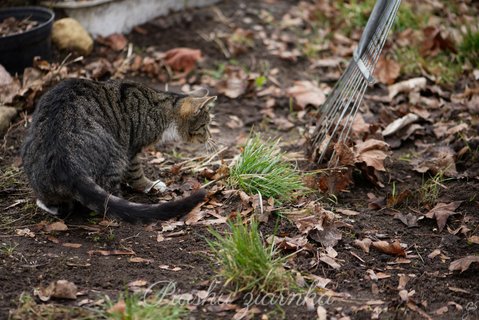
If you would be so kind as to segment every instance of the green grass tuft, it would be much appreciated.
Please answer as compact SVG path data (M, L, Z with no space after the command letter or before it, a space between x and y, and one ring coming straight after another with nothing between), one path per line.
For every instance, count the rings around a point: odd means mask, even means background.
M459 46L459 56L462 61L469 61L475 69L479 67L479 31L474 32L470 30L468 30L463 39L463 40Z
M119 308L120 310L115 310L115 305L110 302L109 305L109 310L107 313L108 319L129 320L154 320L158 319L167 320L176 320L185 319L189 313L186 306L172 303L166 303L166 301L159 301L157 297L155 296L149 298L144 301L142 295L125 293L118 298L119 303L124 302L124 308Z
M228 180L229 184L234 187L238 187L250 194L261 194L262 197L267 198L273 197L280 202L291 200L294 198L296 192L302 192L306 190L299 173L291 164L283 160L278 146L279 140L274 141L268 140L264 141L257 133L248 139L243 151L237 160L230 169L230 176Z
M235 292L279 293L291 289L295 289L294 280L292 274L283 268L285 257L279 257L275 249L274 245L264 246L258 227L258 223L253 221L248 225L243 224L240 218L235 221L229 223L230 233L223 235L212 229L210 231L215 239L207 241L214 254L217 261L220 265L220 274L225 281L225 286L229 285L233 287Z

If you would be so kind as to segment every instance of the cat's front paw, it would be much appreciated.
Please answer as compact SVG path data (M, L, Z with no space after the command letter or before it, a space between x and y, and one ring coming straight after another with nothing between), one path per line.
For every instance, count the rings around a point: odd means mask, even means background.
M153 182L151 182L151 185L150 185L143 190L144 193L148 193L152 191L150 190L155 190L160 192L162 193L166 191L167 190L167 186L161 180L157 180Z

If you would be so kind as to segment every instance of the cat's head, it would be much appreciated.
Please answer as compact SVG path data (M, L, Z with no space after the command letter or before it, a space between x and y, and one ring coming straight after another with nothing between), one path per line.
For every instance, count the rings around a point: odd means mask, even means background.
M211 138L211 134L209 130L209 126L211 119L210 111L213 106L217 96L208 96L207 91L201 90L191 93L180 101L179 111L178 132L182 139L187 142L198 143L206 143Z

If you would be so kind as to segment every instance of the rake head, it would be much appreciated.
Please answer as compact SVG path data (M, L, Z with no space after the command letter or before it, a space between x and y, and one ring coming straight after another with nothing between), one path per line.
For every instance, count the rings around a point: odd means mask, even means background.
M311 140L313 159L320 163L330 154L329 166L336 166L338 161L331 143L345 144L351 130L352 125L367 87L375 82L373 73L383 47L396 16L401 0L377 0L352 59L320 110L321 114Z

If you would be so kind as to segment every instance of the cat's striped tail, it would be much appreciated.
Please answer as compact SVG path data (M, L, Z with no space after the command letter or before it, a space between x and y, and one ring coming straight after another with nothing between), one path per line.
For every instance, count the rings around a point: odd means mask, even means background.
M116 196L111 195L98 185L91 179L86 179L79 182L75 187L77 193L74 198L88 208L100 214L104 214L117 217L128 222L135 222L139 221L146 222L157 220L165 220L176 217L180 217L186 215L200 203L204 201L206 197L206 190L201 189L189 196L178 200L166 202L158 204L143 204L131 202Z

